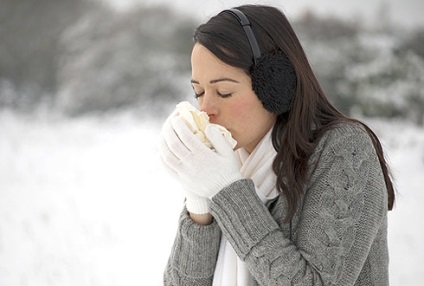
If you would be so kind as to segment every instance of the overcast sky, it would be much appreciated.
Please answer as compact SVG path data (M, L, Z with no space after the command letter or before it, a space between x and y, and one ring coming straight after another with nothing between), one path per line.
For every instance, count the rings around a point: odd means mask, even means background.
M382 9L381 7L385 6L392 21L407 27L411 27L419 25L424 27L424 18L422 14L424 10L424 0L357 0L353 1L333 0L268 0L269 1L223 0L101 0L109 2L119 9L126 9L135 4L143 3L149 5L162 3L167 4L180 11L190 13L199 19L199 21L204 21L221 10L235 6L249 3L258 4L266 4L278 7L286 13L289 18L293 18L302 13L305 9L309 9L323 15L335 15L346 18L357 18L361 19L367 23L375 23L379 21L378 11Z

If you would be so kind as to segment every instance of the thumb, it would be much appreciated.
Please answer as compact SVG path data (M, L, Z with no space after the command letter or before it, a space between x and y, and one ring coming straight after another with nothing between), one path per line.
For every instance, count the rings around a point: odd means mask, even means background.
M225 138L221 132L215 124L208 124L205 129L205 134L208 139L219 154L228 155L233 154L233 150L230 144Z

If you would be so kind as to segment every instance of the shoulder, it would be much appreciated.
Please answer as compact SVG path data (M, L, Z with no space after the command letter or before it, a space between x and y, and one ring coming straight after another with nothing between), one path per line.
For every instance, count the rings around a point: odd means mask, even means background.
M372 165L372 168L380 169L378 156L370 135L362 124L358 123L340 123L335 125L328 130L319 138L313 153L310 158L310 164L312 173L317 170L315 168L335 166L339 165L340 168L345 168L346 163L355 169L365 163L368 165Z
M327 145L330 144L330 145L339 144L345 142L349 143L350 142L360 143L368 145L368 144L372 144L371 138L363 125L359 123L353 122L345 122L336 124L324 133L319 140L317 146L325 144Z
M326 152L345 151L349 150L354 151L359 154L362 153L366 153L370 154L375 153L375 149L372 141L370 135L362 124L353 122L343 122L335 125L328 130L319 138L315 148L314 154L319 153Z

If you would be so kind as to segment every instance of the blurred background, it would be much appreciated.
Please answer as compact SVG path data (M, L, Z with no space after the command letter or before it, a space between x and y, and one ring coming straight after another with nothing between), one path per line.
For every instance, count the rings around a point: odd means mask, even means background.
M423 176L424 172L424 18L420 15L424 9L424 2L419 0L302 1L288 0L284 1L134 0L1 0L0 5L0 286L37 285L162 285L162 273L171 248L183 199L179 186L160 167L156 145L161 124L179 101L188 100L195 103L190 84L190 55L194 28L223 9L249 3L274 5L285 12L296 30L316 74L331 101L345 113L365 121L380 136L396 182L398 197L395 210L389 214L389 236L391 285L419 285L424 262L423 231L419 220L424 214Z

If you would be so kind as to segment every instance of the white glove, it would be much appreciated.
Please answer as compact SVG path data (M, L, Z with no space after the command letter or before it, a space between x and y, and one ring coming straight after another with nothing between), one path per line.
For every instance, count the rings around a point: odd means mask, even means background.
M205 214L210 212L210 199L199 196L183 187L183 189L185 196L185 202L187 210L191 213L196 214ZM174 112L165 122L162 128L161 137L159 148L162 159L163 165L170 174L177 179L179 179L177 173L165 163L164 158L164 154L168 153L168 147L166 142L164 138L164 134L168 132L174 132L170 122L171 118L177 114Z
M243 178L239 171L239 168L232 148L215 125L209 124L205 130L205 134L215 149L215 152L203 144L191 131L181 118L171 116L166 122L162 131L162 136L163 140L160 149L161 155L164 162L169 168L175 172L184 189L201 197L211 198L224 188L234 182Z

